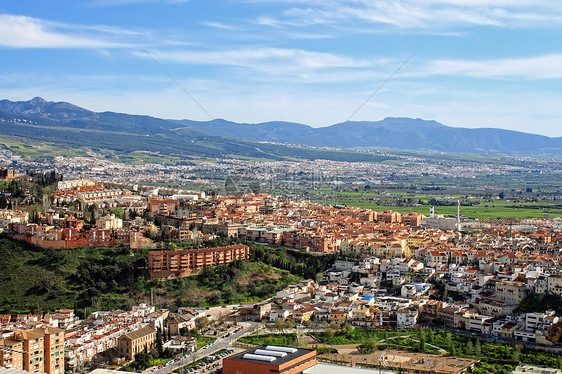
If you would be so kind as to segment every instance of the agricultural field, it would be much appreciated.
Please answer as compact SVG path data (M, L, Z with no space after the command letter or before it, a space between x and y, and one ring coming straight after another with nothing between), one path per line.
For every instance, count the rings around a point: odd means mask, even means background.
M498 195L493 196L488 193L483 196L462 194L427 193L400 191L366 192L357 192L326 190L314 194L312 200L329 205L343 205L347 206L372 209L377 211L392 210L402 213L415 212L428 216L431 205L435 207L435 214L441 214L447 216L457 216L457 201L461 202L460 215L472 219L493 219L497 218L506 219L512 218L516 219L527 218L562 217L562 201L552 200L539 200L541 196L529 196L509 198L505 197L501 199Z

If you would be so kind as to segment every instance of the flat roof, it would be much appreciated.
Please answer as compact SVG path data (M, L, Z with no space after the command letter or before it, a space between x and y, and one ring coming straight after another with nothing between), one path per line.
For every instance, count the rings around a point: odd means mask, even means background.
M375 369L371 369L355 367L349 367L321 362L311 367L303 370L303 374L331 374L335 373L342 374L391 374L396 374L399 372L397 371L385 369L383 370Z
M249 354L255 354L256 350L265 350L267 346L262 345L228 357L223 360L231 360L240 361L261 363L265 363L278 366L314 351L307 349L299 348L295 348L296 352L292 353L288 353L283 357L276 357L276 359L270 362L248 358L244 358L244 355Z

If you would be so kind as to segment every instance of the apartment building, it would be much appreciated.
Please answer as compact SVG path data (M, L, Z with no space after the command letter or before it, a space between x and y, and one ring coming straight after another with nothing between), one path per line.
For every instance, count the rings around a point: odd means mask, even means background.
M64 374L64 352L65 330L59 328L49 327L45 327L43 328L38 328L35 330L44 335L44 369L47 374Z
M496 283L495 289L495 297L510 304L517 304L527 296L528 291L524 284L520 282L503 281Z
M22 342L23 354L22 353L23 370L33 372L46 372L44 364L44 357L45 353L44 348L45 338L43 333L35 329L31 330L19 330L14 333L14 340Z
M199 273L204 267L226 264L236 260L249 258L249 247L241 244L231 245L230 246L209 248L169 251L149 251L148 264L150 278L169 279L190 276Z
M550 275L547 280L547 288L548 292L554 295L561 296L562 294L562 276L558 275Z
M23 342L12 339L0 339L0 367L4 367L10 369L19 370L23 370Z
M173 199L169 199L161 198L150 197L147 201L147 205L148 211L157 214L161 214L166 215L175 213L178 205L178 201Z

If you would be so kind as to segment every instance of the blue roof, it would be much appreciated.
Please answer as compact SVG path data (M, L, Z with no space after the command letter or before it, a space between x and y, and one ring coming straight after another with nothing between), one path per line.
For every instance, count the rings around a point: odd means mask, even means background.
M371 296L365 296L361 299L366 300L370 300L374 298Z

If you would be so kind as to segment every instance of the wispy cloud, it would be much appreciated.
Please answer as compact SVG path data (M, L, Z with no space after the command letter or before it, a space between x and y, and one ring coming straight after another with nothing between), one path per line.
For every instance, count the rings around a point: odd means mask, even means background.
M115 42L98 35L84 35L77 31L75 33L67 31L72 26L47 21L35 18L18 15L0 14L0 46L16 48L114 48L127 46L125 43ZM116 27L109 30L105 30L105 34L110 30L113 35L117 31Z
M186 3L192 0L96 0L92 2L89 5L107 7L117 6L138 5L136 4L155 3L175 4Z
M288 49L265 47L261 48L249 48L218 51L161 51L151 52L152 57L158 61L166 61L176 63L183 63L243 67L276 75L286 73L300 73L312 70L330 68L357 68L369 66L367 62L349 57L329 53L308 51L299 49ZM150 57L143 52L136 52L137 56Z
M536 79L558 79L562 78L562 54L554 54L541 56L477 61L473 60L436 60L431 62L425 72L427 74L465 76L483 78L511 78Z
M363 22L369 24L409 30L441 29L477 26L519 27L536 26L541 27L558 26L562 20L562 3L544 0L404 0L400 1L390 0L336 0L314 1L290 0L248 0L244 2L284 3L288 6L283 12L275 16L261 16L256 19L257 23L276 27L287 26L305 26L317 24L332 25L347 25L354 22Z
M226 30L232 30L230 31L240 30L240 27L235 25L227 24L219 22L208 21L203 23L206 26L219 29Z

